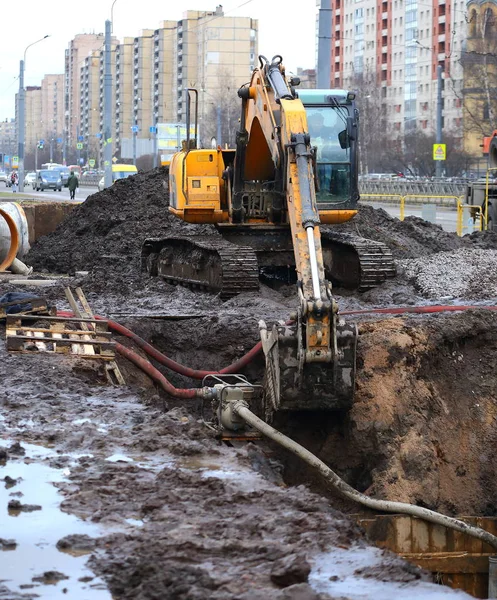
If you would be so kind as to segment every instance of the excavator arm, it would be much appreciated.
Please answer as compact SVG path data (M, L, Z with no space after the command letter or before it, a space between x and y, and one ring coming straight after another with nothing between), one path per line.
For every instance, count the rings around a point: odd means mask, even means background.
M289 408L316 408L316 399L310 398L320 393L327 397L328 401L317 400L317 406L325 408L331 403L339 404L352 399L354 381L356 332L354 327L338 324L337 307L331 295L331 284L326 281L319 226L320 220L316 202L316 186L313 166L315 162L308 129L305 108L294 91L287 83L280 57L276 56L270 62L261 57L261 67L254 71L250 85L238 91L242 101L242 115L234 168L233 217L234 222L243 222L251 192L257 185L272 188L266 191L267 207L273 222L289 223L290 227L296 267L299 304L295 325L263 334L266 338L267 377L272 383L268 388L273 389L271 403L275 410L285 408L285 388ZM280 380L287 373L287 385ZM307 401L303 402L301 395L307 396Z

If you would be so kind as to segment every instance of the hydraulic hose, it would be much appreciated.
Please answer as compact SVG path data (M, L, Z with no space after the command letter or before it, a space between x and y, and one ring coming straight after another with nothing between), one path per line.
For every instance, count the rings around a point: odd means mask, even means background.
M336 490L348 499L378 511L406 514L465 533L497 548L497 537L484 530L461 521L425 508L406 503L374 499L359 492L346 483L331 469L318 458L302 446L263 421L248 409L245 401L234 401L233 411L246 421L250 425L303 460L319 472L324 479Z
M262 342L258 343L242 357L230 365L218 371L196 370L180 364L165 355L151 345L142 338L121 324L97 315L94 317L99 320L107 320L110 329L132 340L150 356L161 364L178 373L191 378L201 380L208 375L229 374L237 373L251 362L262 350ZM73 316L73 312L58 311L58 316Z
M469 310L475 310L480 309L493 311L497 311L497 305L425 305L427 306L405 307L395 307L379 308L344 311L340 311L340 315L381 314L398 314L413 313L420 314L446 312L455 312Z
M202 389L193 388L191 389L179 389L173 386L166 377L149 362L131 350L119 343L116 343L116 350L119 354L133 363L153 380L160 385L165 392L176 398L189 399L197 398L202 396Z
M249 364L262 349L262 342L257 343L251 350L235 362L219 371L196 370L180 364L165 355L151 345L142 338L124 326L111 320L108 320L109 328L118 333L127 337L132 340L150 356L163 365L178 373L191 378L201 380L208 375L227 374L237 373L243 368Z

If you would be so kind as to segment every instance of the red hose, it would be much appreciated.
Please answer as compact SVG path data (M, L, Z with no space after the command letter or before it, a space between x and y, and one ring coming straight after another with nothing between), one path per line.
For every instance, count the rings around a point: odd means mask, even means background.
M262 350L262 343L260 342L254 346L251 350L234 363L218 371L196 370L180 364L165 355L152 346L142 338L124 326L111 320L108 320L109 326L112 330L131 339L149 355L161 364L176 372L188 377L201 380L207 375L226 374L238 373L243 368L252 361L255 356Z
M138 367L153 380L159 384L165 392L174 397L185 399L192 399L200 396L201 394L199 389L179 389L173 386L162 373L155 368L152 364L131 350L119 343L116 343L116 351L121 355L133 363Z
M475 309L482 309L486 310L497 311L497 306L493 305L476 306L472 305L427 305L429 306L411 307L403 307L381 308L346 311L341 311L339 315L348 315L371 314L377 313L384 314L425 313L454 312Z

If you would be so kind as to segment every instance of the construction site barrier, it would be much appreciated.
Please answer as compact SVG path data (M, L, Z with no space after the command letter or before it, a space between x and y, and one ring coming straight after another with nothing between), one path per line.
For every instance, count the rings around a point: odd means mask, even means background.
M474 222L475 228L481 231L486 230L487 225L486 220L481 207L477 205L466 204L461 201L457 205L457 215L456 230L458 236L462 236L469 227L469 225L464 223L464 213L465 209L470 209L469 213Z
M375 199L379 201L388 201L393 198L398 199L400 209L399 220L404 222L405 216L405 208L406 202L415 203L419 201L423 202L427 200L438 200L432 203L436 205L441 204L445 206L453 206L457 209L456 229L459 236L463 236L463 231L466 227L463 224L463 208L469 206L463 203L464 196L437 195L431 194L432 195L410 194L405 195L395 194L385 194L361 194L361 199ZM481 210L480 206L470 206L476 211ZM480 230L482 230L482 223L480 217Z
M361 194L387 195L399 195L403 196L410 195L429 195L433 194L443 196L462 196L466 193L467 181L463 180L455 181L437 180L410 180L402 178L386 179L372 179L362 178L359 183L359 186Z

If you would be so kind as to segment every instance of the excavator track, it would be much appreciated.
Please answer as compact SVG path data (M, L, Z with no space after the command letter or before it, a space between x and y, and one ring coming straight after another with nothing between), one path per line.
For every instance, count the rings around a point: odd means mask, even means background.
M206 289L220 294L220 298L227 299L243 292L257 291L259 287L259 273L256 255L252 248L236 245L216 236L182 236L146 240L142 249L142 268L155 275L173 283L177 283L193 289Z
M364 291L382 284L389 278L395 277L396 269L391 250L383 243L371 240L349 233L321 229L321 235L323 251L326 255L327 251L332 253L331 267L327 266L330 261L325 260L326 266L332 277L342 285Z

